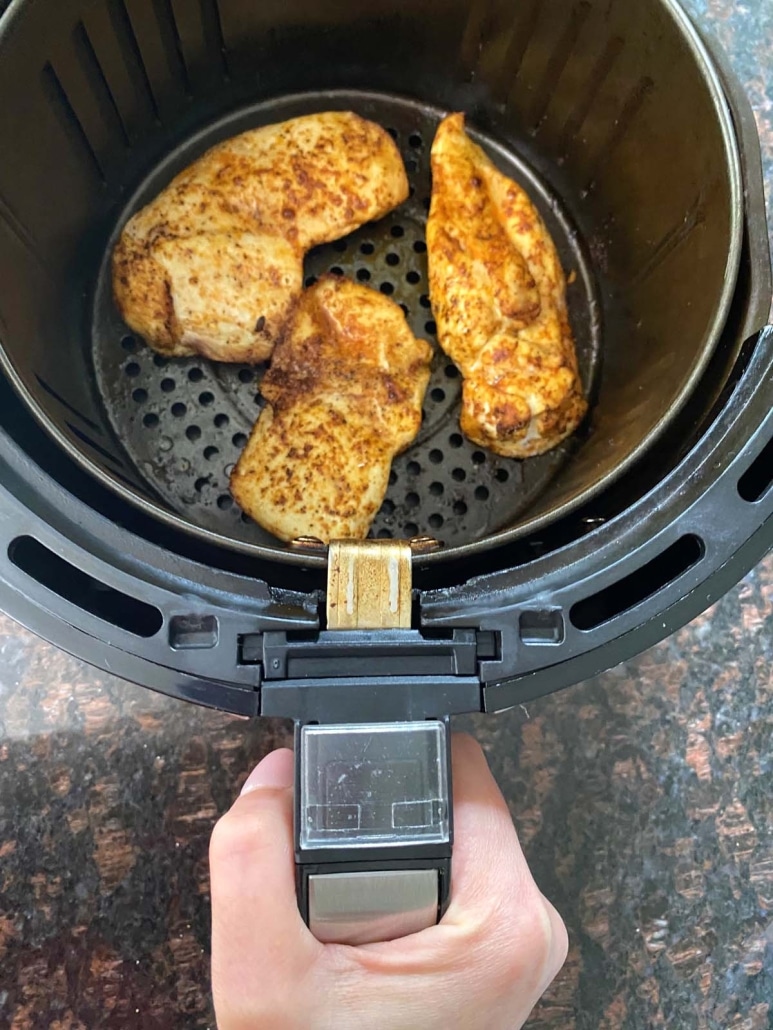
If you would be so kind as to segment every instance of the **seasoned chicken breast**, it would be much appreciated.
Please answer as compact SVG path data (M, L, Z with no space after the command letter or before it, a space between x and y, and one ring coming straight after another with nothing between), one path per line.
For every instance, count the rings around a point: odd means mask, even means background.
M427 232L431 299L440 343L464 375L461 429L472 441L508 458L529 458L553 449L577 429L587 411L566 304L566 281L555 246L542 219L523 188L502 174L466 133L463 114L452 114L440 124L432 150L433 193Z
M385 498L393 458L413 442L421 425L423 399L430 379L431 346L414 337L400 308L381 293L344 279L328 276L303 294L284 340L277 346L271 366L263 381L262 392L268 403L231 477L231 492L242 509L272 534L285 541L308 535L324 541L365 538Z
M365 223L382 217L409 196L406 172L396 145L383 128L352 113L328 111L251 131L218 145L175 178L171 185L127 224L114 253L113 274L115 300L124 320L153 347L167 356L203 355L219 362L261 362L269 357L301 294L304 253L314 246L343 237Z

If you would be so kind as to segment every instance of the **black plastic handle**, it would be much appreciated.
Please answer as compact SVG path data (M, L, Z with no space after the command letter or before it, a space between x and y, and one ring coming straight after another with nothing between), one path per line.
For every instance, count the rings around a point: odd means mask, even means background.
M404 937L438 923L449 904L453 834L450 727L448 719L388 724L296 725L295 839L297 895L300 913L317 937L325 943L364 944Z

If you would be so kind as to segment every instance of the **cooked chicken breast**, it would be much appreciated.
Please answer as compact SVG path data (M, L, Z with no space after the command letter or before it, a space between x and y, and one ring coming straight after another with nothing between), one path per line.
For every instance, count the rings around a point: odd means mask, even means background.
M335 240L382 216L407 199L409 189L404 165L394 141L382 127L348 112L327 112L251 131L218 145L174 179L170 186L128 222L113 255L114 296L123 319L155 349L169 356L203 355L219 362L258 362L268 359L302 292L303 256L311 247Z
M566 304L566 281L555 246L542 219L523 188L499 172L486 154L466 136L463 114L453 114L441 122L432 150L433 193L427 233L431 299L440 343L464 375L461 429L472 441L505 457L528 458L550 451L577 430L587 411Z
M308 535L324 541L365 538L386 494L393 458L413 442L421 425L423 400L429 381L432 347L414 337L400 308L383 294L341 278L327 277L303 294L285 338L279 343L261 389L268 403L231 477L231 492L242 509L272 534L285 541Z

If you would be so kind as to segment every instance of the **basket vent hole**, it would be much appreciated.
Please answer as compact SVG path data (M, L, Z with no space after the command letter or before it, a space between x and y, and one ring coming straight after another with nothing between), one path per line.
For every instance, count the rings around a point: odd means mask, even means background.
M338 240L332 243L332 249L341 254L345 253L347 249L347 242L344 240Z
M456 433L449 436L449 443L452 448L456 449L460 449L463 445L463 438L460 434Z
M418 526L414 523L410 522L405 524L404 529L405 534L408 539L413 538L419 536L419 531Z
M233 446L239 449L243 449L247 443L247 436L243 433L236 433L232 439Z
M356 277L360 282L368 282L371 278L371 274L369 270L365 268L361 268L357 270Z
M425 331L429 334L434 336L437 332L437 326L435 320L430 320L425 323Z
M454 481L459 482L463 482L467 479L467 474L465 470L461 468L455 468L452 472L452 477Z
M135 362L130 362L125 369L125 374L130 378L136 378L141 373L141 368L139 364Z
M385 260L387 265L391 267L395 267L400 264L400 258L398 254L393 252L389 252L386 256Z
M222 511L230 510L233 506L233 500L230 495L225 494L221 494L217 500L217 504L218 508Z
M455 379L459 378L459 372L458 368L454 365L447 365L444 371L447 378L451 379Z
M442 483L438 482L433 482L430 486L429 491L432 496L438 497L444 495L444 487Z
M431 307L430 299L427 294L422 294L420 297L420 304L423 308L428 309Z
M213 460L219 453L219 449L214 446L209 446L204 449L203 455L206 460Z
M188 378L190 382L194 383L198 383L204 378L204 374L201 368L195 367L189 370L188 374Z
M432 464L438 465L443 462L443 452L437 449L433 449L429 454L429 459Z
M421 279L421 275L416 271L411 271L407 273L406 278L407 282L411 285L417 285Z
M373 254L375 250L374 244L370 242L363 242L360 246L360 252L364 255L368 256Z
M486 461L486 454L482 451L475 451L472 455L472 463L475 465L483 465Z
M172 405L171 411L172 415L176 418L180 418L184 417L187 413L187 406L181 402L177 402Z
M501 483L504 483L508 481L510 477L510 474L507 469L501 468L496 470L495 475L496 480Z
M418 462L412 461L407 465L407 470L408 474L414 476L418 476L421 472L421 467Z
M755 503L761 500L773 483L773 440L771 440L740 479L738 485L738 491L741 498L746 502Z
M154 413L147 413L143 418L143 425L147 428L156 428L159 424L159 416Z
M196 480L194 487L196 492L200 493L208 486L210 479L209 475L208 477L202 477Z
M413 245L414 252L418 254L423 254L427 252L427 247L426 243L422 240L416 240Z
M135 337L127 334L121 341L121 345L123 350L128 353L134 353L138 347L138 343Z
M213 405L215 398L211 392L207 391L199 395L199 402L202 406L207 407Z
M480 486L476 488L474 495L476 500L483 502L487 501L490 496L490 492L488 488L484 486Z
M457 501L453 507L453 514L459 517L466 515L468 512L468 508L467 504L463 501Z
M398 478L397 473L392 469L389 476L389 485L392 486L396 485Z
M418 133L414 133L409 136L409 144L412 148L416 149L420 149L422 147L423 143L422 137Z
M132 394L132 398L136 403L140 404L146 402L148 399L148 391L142 388L139 388L134 390Z
M405 167L409 173L415 173L418 169L418 163L414 158L410 158L405 161Z
M162 392L166 393L170 393L174 391L176 387L176 383L174 379L167 377L162 380L160 386Z
M344 274L342 267L338 266L339 265L331 266L330 271L331 274L338 277L342 277Z
M124 593L97 579L72 564L30 536L14 539L8 549L9 559L14 565L43 586L68 602L98 618L132 634L146 639L155 635L163 626L163 616L156 607Z
M405 234L405 229L400 225L394 225L391 229L391 234L393 238L397 239L402 238Z
M444 390L440 388L436 388L431 391L431 399L436 403L442 403L446 398L446 394Z
M417 508L420 503L420 499L419 495L415 492L410 492L406 495L405 502L407 508Z
M429 518L429 524L432 529L439 529L443 527L444 521L443 517L437 513L433 513Z
M644 566L573 606L570 613L571 623L580 631L591 631L611 621L645 601L673 583L702 560L706 547L699 536L690 534L681 538Z
M380 290L383 294L387 296L391 296L394 292L395 286L390 282L386 281L381 283Z
M253 370L246 368L239 370L238 377L241 383L246 384L252 383L255 377Z
M153 363L157 368L162 369L168 367L168 360L160 354L155 354L153 357Z
M224 413L220 413L215 416L214 421L215 428L224 428L228 426L230 421L229 416Z
M388 516L393 514L395 510L395 505L392 500L387 498L383 503L381 510L383 514Z
M190 425L186 430L186 437L192 442L198 441L201 438L202 434L201 428L197 425Z

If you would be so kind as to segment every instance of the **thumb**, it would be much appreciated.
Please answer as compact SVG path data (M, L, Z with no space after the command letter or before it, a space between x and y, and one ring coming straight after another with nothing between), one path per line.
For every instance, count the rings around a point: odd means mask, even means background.
M257 977L264 995L296 981L305 972L320 947L300 917L296 898L292 822L293 753L281 749L267 756L248 778L239 799L215 827L210 844L210 864L212 907L212 949L213 979L222 998L227 998L229 1009L239 997L254 997Z

